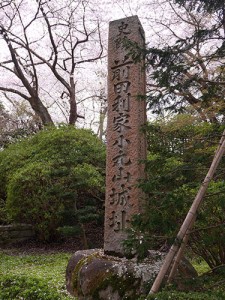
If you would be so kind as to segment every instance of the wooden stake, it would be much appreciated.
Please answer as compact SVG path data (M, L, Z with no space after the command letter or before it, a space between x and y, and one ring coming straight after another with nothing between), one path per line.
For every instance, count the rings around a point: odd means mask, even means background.
M190 231L194 223L192 220L196 218L196 214L199 207L205 194L209 184L218 166L219 162L220 162L225 151L225 129L221 138L220 143L208 172L196 196L186 217L178 233L174 243L171 247L159 272L153 284L149 294L157 293L165 276L168 271L175 256L176 255L183 240L188 231Z
M171 283L175 276L178 269L179 264L182 258L186 247L190 236L190 229L188 229L186 234L183 239L183 241L176 255L173 263L171 269L167 282L167 283ZM191 228L192 227L195 221L195 218L193 218L193 224L190 224Z
M192 222L190 225L191 229L190 227L187 231L186 235L184 236L183 241L178 251L172 264L171 270L168 278L167 283L171 283L176 274L176 273L178 269L179 264L182 258L188 242L190 236L190 232L192 227L193 227L195 220L195 218L193 218ZM217 154L220 149L222 144L225 139L224 132L219 143L219 145L216 151L215 155Z

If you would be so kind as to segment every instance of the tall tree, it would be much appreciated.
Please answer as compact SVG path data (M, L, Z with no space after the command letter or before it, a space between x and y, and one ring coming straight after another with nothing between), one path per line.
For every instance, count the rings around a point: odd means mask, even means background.
M91 7L88 1L59 1L53 3L50 1L37 0L31 3L25 0L9 1L2 2L0 9L1 20L0 25L0 34L2 38L1 42L3 49L3 53L0 64L0 73L4 74L7 79L0 81L0 90L5 93L15 94L28 101L32 108L44 124L53 123L52 113L50 109L51 105L57 100L58 107L62 110L62 102L68 101L69 110L68 123L75 124L79 116L77 108L76 88L79 77L78 75L81 64L92 62L98 59L102 56L103 49L101 40L99 23L97 19L90 20ZM98 49L93 51L93 47Z
M192 9L190 9L191 1L186 1L188 5L184 5L180 8L171 3L175 1L167 1L174 12L176 18L185 30L181 31L165 21L161 21L161 24L171 33L172 37L170 41L160 47L152 47L147 50L147 63L151 68L149 90L149 105L152 110L157 113L161 113L166 110L171 111L176 113L188 111L199 116L203 121L215 123L219 123L224 121L225 106L224 105L224 89L225 85L224 76L224 67L225 47L224 38L225 34L223 22L223 11L218 1L218 8L215 12L215 6L206 6L207 10L193 8L197 3L200 5L202 1L192 1Z
M217 12L220 10L222 10L222 12L225 8L225 4L223 0L185 0L174 0L174 2L179 4L181 5L185 5L189 7L189 9L193 10L196 9L199 11L203 10L207 11L211 13L213 12Z
M130 232L130 239L126 244L133 243L141 255L146 254L145 250L149 249L149 247L162 250L167 251L173 242L193 200L197 193L212 161L224 127L209 123L199 122L192 116L179 114L173 118L160 120L150 123L146 126L146 130L148 142L148 157L146 163L146 177L141 183L149 201L146 202L146 206L143 214L135 216L133 220L133 228ZM224 195L225 192L223 180L224 176L224 160L222 160L208 189L207 194L201 206L198 210L198 216L191 234L189 244L193 251L207 261L210 267L214 267L225 263L225 228L224 224L225 200Z

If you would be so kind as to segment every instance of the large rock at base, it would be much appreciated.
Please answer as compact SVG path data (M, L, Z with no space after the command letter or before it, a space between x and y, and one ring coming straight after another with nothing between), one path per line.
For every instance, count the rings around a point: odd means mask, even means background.
M145 295L159 271L165 257L165 254L157 251L149 251L149 256L144 260L138 263L135 258L131 259L121 258L105 255L102 249L92 249L90 250L86 250L78 251L73 255L69 261L66 272L67 289L72 295L76 296L80 300L120 300L124 299L131 300L136 300L141 295ZM179 273L179 276L189 278L197 276L195 269L186 260L182 260L182 267Z

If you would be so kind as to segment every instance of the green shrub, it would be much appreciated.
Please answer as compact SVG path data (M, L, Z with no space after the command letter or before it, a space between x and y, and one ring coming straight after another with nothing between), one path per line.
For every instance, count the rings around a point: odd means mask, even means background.
M40 240L47 240L56 233L56 229L59 225L62 218L62 214L64 207L61 196L60 198L57 193L52 191L53 188L60 193L60 180L57 182L56 178L52 177L52 170L54 170L53 166L47 163L31 163L25 166L13 174L9 181L7 189L8 189L6 208L12 221L19 222L30 223L34 225L37 235Z
M225 293L223 292L211 292L207 293L191 292L186 292L170 291L166 291L164 292L160 292L147 297L148 300L193 300L220 300L225 299ZM147 299L145 298L140 298L140 300L143 299Z
M82 223L93 221L102 215L102 209L104 186L105 154L105 146L90 130L78 129L68 126L62 126L58 128L48 128L40 132L33 136L11 145L6 149L0 153L0 194L2 199L6 204L8 220L18 222L24 222L33 224L39 240L49 240L53 238L57 235L57 227L66 225L73 226ZM90 216L88 207L94 207L92 216ZM0 211L4 212L3 207Z
M3 199L0 199L0 224L7 224L7 214L5 202Z
M82 231L81 227L79 225L77 226L65 226L57 228L57 230L62 237L73 237L77 235L80 235Z
M0 299L9 300L15 300L19 299L30 300L58 300L63 299L61 295L53 288L49 288L45 281L40 279L29 277L17 275L6 275L1 277L0 288Z
M181 226L202 182L206 175L211 163L224 128L225 127L206 123L199 123L188 116L179 115L166 122L162 121L149 124L146 128L148 140L148 157L146 163L146 179L142 182L141 186L147 195L148 200L145 207L144 214L135 216L133 220L133 227L130 231L129 238L126 242L126 247L131 249L136 248L139 252L140 256L144 256L146 250L151 248L168 250L169 247L173 242ZM225 197L224 176L223 172L225 163L223 159L207 191L207 194L198 212L197 218L190 239L189 245L196 254L200 256L208 263L211 268L225 263Z

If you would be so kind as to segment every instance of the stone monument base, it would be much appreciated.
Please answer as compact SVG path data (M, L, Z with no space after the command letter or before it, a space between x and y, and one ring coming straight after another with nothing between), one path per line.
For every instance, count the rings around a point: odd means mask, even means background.
M66 272L67 289L69 293L75 296L80 300L119 300L124 299L135 300L141 295L146 295L148 292L155 278L158 273L163 262L166 254L158 251L150 250L147 258L140 262L138 262L136 258L130 259L114 257L114 256L105 255L103 249L93 249L89 250L76 251L69 261ZM178 276L184 278L192 278L197 276L197 273L190 263L185 258L181 263L178 272Z

